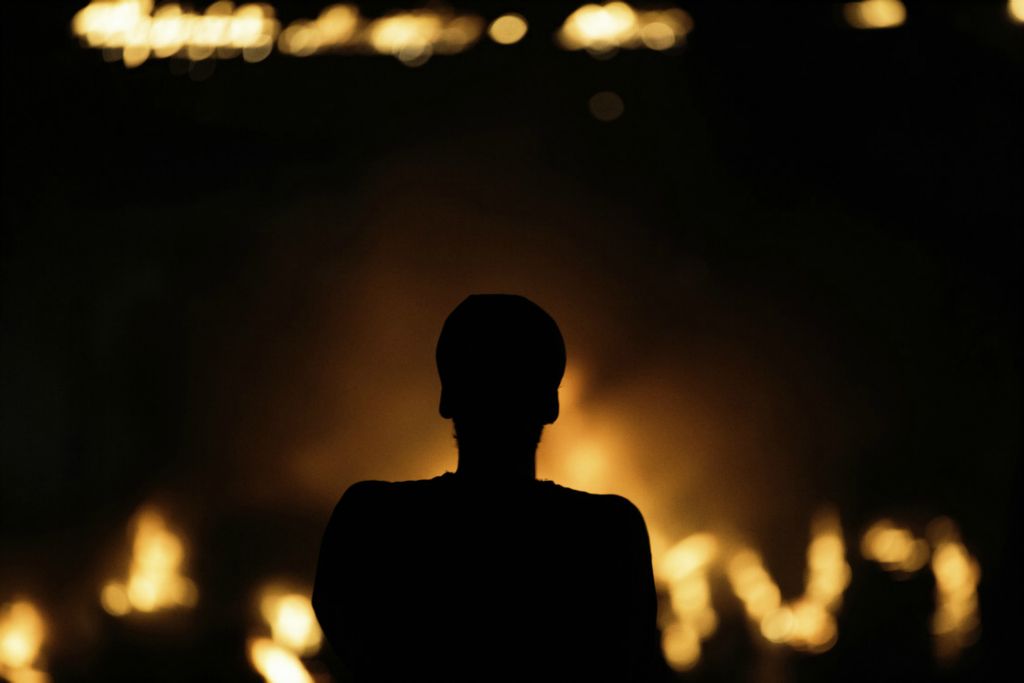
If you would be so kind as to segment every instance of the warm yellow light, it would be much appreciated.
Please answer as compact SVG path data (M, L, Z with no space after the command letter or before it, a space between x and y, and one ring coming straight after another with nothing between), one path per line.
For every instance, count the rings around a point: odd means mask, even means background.
M323 636L311 604L310 598L304 595L292 592L286 592L272 587L265 590L260 600L260 612L271 629L272 637L275 642L300 655L313 654L319 650Z
M248 645L248 651L249 659L254 668L263 676L268 683L313 683L312 677L295 654L286 648L267 638L251 639Z
M324 44L337 47L347 44L354 37L360 22L359 10L352 5L339 4L327 7L321 12L316 21L317 29L321 40Z
M180 538L168 529L162 516L152 510L143 510L136 519L131 562L127 582L111 581L106 583L100 593L100 603L106 611L115 616L123 616L132 610L148 612L171 607L190 607L196 604L198 593L194 583L180 572L184 559L184 545Z
M911 573L923 567L928 562L929 552L927 543L924 539L916 538L910 530L896 525L890 519L881 519L870 526L861 539L861 551L864 558L876 561L889 571L896 571Z
M207 59L216 52L220 58L239 54L241 49L265 47L277 33L278 25L270 6L250 3L235 8L232 2L213 2L202 15L185 11L176 2L163 5L152 14L153 2L138 0L95 0L75 15L72 21L72 31L90 46L104 48L106 55L123 60L127 67L139 66L151 56L162 58L183 54L194 60Z
M1024 23L1024 0L1009 0L1007 7L1008 12L1012 20L1017 23Z
M0 607L0 673L13 679L17 674L29 671L37 658L45 636L45 626L42 616L33 603L27 600L17 600Z
M500 16L491 23L488 29L488 35L496 42L503 45L510 45L519 42L525 35L528 29L528 25L524 17L515 13L511 13Z
M699 661L701 652L700 637L695 628L687 624L677 623L671 623L662 632L662 647L666 660L672 668L678 671L685 671L691 669Z
M561 44L568 49L590 49L598 51L604 51L624 45L635 37L639 28L636 13L626 2L611 2L604 5L588 4L581 6L566 19L558 34Z
M849 2L843 5L843 14L848 23L855 28L864 29L877 29L898 27L906 21L906 8L900 0L863 0L858 2Z
M693 21L686 12L677 8L659 10L637 11L624 2L611 2L603 5L588 4L579 8L567 18L557 33L558 42L567 50L585 49L595 53L607 53L617 48L632 48L645 47L657 50L666 50L682 43L686 34L692 29Z
M692 573L708 566L716 557L719 547L718 539L712 533L697 533L684 538L671 547L661 558L656 569L660 579L669 583L683 579Z

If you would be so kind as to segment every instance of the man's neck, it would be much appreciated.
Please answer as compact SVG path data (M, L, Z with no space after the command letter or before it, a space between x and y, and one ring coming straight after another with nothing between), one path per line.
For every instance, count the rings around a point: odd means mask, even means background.
M456 473L462 479L489 485L502 486L526 483L536 480L536 448L529 450L515 450L497 445L477 445L470 447L459 444L458 465Z

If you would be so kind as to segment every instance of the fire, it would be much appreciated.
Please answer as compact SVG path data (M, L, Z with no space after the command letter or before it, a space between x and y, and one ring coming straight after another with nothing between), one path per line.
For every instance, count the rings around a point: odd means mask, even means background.
M45 636L46 628L41 614L35 605L28 600L20 599L4 605L0 610L0 675L14 683L46 682L51 680L46 673L35 668Z
M270 683L300 683L311 682L312 678L299 657L315 655L321 647L323 635L316 618L308 595L287 590L277 586L269 586L262 591L259 600L259 611L271 632L271 638L255 637L249 641L249 659L255 669Z
M195 584L179 572L184 559L184 546L182 540L166 527L163 517L153 510L144 510L139 514L135 524L132 558L127 582L110 581L103 588L100 595L102 605L107 612L115 616L123 616L134 610L141 612L151 612L161 609L180 606L189 607L196 605L198 594Z

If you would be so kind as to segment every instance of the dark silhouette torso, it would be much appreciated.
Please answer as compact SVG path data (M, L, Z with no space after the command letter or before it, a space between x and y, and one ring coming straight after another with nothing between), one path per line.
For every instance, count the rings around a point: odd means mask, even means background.
M520 487L482 488L452 473L429 480L393 483L364 481L351 487L336 507L322 544L313 601L328 640L359 680L650 680L659 670L656 605L647 532L640 512L625 498L582 493L547 482L524 482Z

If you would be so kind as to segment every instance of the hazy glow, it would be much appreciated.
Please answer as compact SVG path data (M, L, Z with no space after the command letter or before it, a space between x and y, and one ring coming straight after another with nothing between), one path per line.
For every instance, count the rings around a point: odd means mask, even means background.
M1017 23L1024 23L1024 0L1009 0L1007 7L1007 10L1012 20Z
M929 525L928 534L933 546L931 565L936 584L936 608L931 624L932 631L935 637L936 656L941 662L955 659L963 648L973 643L978 634L980 623L978 608L977 586L980 579L980 569L977 561L960 541L959 534L955 524L947 518L939 518Z
M865 558L879 562L885 570L909 573L917 571L927 563L929 558L929 547L924 539L915 537L909 529L898 526L888 519L881 519L873 524L864 534L861 541L861 552Z
M260 612L266 622L270 627L273 641L299 655L313 654L319 650L323 636L308 596L272 587L264 590L260 602Z
M525 35L528 29L528 25L524 17L515 13L501 15L491 23L488 29L488 34L493 41L503 45L509 45L519 42Z
M168 529L162 516L154 510L143 510L136 519L132 555L128 578L125 582L113 580L106 583L100 593L100 603L106 611L115 616L123 616L132 611L149 612L172 607L190 607L196 604L198 596L196 586L191 580L180 573L184 558L184 545L180 537Z
M27 600L17 600L0 607L0 674L13 682L34 680L39 681L49 681L49 675L34 668L45 636L45 625L41 614L34 604Z
M256 638L250 640L248 644L248 653L251 664L269 683L313 683L313 679L296 654L284 647L267 638Z
M574 11L565 21L557 34L558 42L566 49L572 50L585 49L597 53L604 53L619 48L638 48L645 47L657 50L665 50L682 43L686 35L692 28L693 22L687 13L677 8L661 10L637 11L626 2L610 2L603 5L595 4L586 4Z
M126 67L138 66L151 57L164 58L182 55L194 60L209 58L216 51L219 58L242 54L249 61L258 61L266 56L267 45L271 45L279 27L272 8L264 4L243 4L236 9L232 2L213 2L203 14L186 11L177 3L164 4L153 13L152 0L95 0L73 16L72 32L89 46L104 49L104 55L122 59Z
M865 0L858 2L852 2L844 4L843 13L846 20L853 28L866 29L894 28L902 25L906 19L906 8L900 0Z

